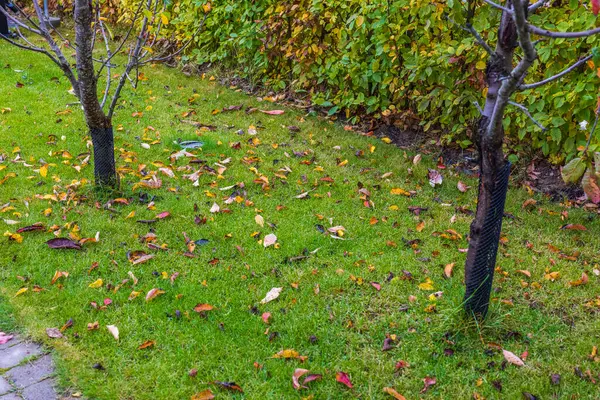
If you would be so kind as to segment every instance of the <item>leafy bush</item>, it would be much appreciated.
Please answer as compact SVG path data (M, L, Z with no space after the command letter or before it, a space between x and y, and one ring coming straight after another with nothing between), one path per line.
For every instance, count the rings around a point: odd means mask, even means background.
M207 7L212 9L204 27L194 38L195 44L187 56L199 63L218 62L237 70L244 76L276 89L290 88L309 97L314 104L324 107L332 114L342 112L355 121L365 113L393 119L417 115L425 132L439 126L445 131L444 141L457 140L465 146L470 144L465 134L479 114L473 102L482 101L484 94L485 51L474 43L474 39L447 18L449 8L463 7L459 0L443 2L419 0L222 0L211 3L207 0L174 0L169 6L171 19L163 34L182 40L194 36ZM535 118L548 129L544 132L516 109L508 113L505 122L508 136L516 143L526 143L559 161L573 157L586 142L589 129L581 129L580 122L593 120L596 105L597 67L591 60L587 66L550 85L520 93L515 100L529 106ZM560 40L538 44L540 58L532 68L535 72L527 81L537 81L554 74L593 49L597 38L589 37L567 44ZM595 18L579 0L571 0L560 7L539 10L530 20L540 27L557 30L583 30L595 25ZM474 22L474 26L490 44L496 42L492 29L500 13L490 7L484 7ZM138 0L128 0L120 3L130 13ZM600 146L594 141L589 151L599 150Z

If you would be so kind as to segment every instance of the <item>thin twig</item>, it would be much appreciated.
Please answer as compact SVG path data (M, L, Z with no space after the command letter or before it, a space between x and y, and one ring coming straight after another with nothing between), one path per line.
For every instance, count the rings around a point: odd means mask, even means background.
M494 8L501 10L510 14L514 13L513 12L513 10L505 7L490 0L483 0L484 2L488 4Z
M527 108L523 105L519 103L511 101L507 103L516 107L520 110L536 125L543 131L546 131L547 129L533 117Z
M528 13L531 14L532 14L538 9L548 2L549 4L549 0L538 0L537 2L533 4L528 7Z
M552 31L538 27L532 24L527 23L527 29L532 33L541 36L549 37L554 38L578 38L591 36L600 33L600 28L596 28L584 31L570 32L564 32Z
M106 80L107 80L104 93L103 98L100 104L100 108L104 108L109 93L112 80L111 79L111 66L109 63L107 66L107 75ZM99 18L97 20L99 24L103 39L106 47L107 57L111 57L111 52L106 34L103 23Z
M560 72L548 78L541 81L529 84L523 84L519 86L519 90L524 90L533 89L539 87L556 80L574 70L585 63L593 57L593 55L589 54L563 70Z
M587 142L583 153L586 154L590 145L600 116L600 106L596 109L595 114L596 114L594 122L592 128L590 132L590 135Z

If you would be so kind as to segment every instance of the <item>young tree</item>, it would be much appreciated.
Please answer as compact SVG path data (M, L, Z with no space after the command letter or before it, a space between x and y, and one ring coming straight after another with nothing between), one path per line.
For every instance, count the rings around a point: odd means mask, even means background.
M506 0L502 5L490 0L483 0L487 5L501 11L501 16L496 32L497 41L494 49L487 44L480 34L473 28L472 22L480 5L478 0L467 0L462 20L456 18L459 22L450 19L475 37L476 41L488 54L486 73L487 93L484 107L477 125L476 142L479 153L480 176L477 209L470 231L470 239L465 268L466 293L464 306L467 312L479 318L485 317L488 308L502 223L510 165L505 159L502 148L504 136L503 123L506 108L510 105L514 106L524 113L540 128L546 130L531 114L524 105L511 101L511 96L518 92L532 90L561 78L584 64L593 57L592 53L585 55L560 72L541 81L532 83L525 83L526 74L537 58L536 45L538 41L532 41L532 35L550 39L559 38L570 39L586 37L600 33L600 28L577 32L561 32L546 30L532 24L528 21L528 16L547 7L552 7L553 3L546 0L540 0L532 4L527 0ZM592 0L593 10L596 15L600 7L600 0ZM463 13L462 4L455 0L453 7Z
M147 64L168 60L180 53L191 43L195 34L176 51L169 54L153 55L151 49L157 42L161 29L169 21L165 15L165 2L161 0L141 0L129 19L125 23L125 36L115 47L111 48L111 41L101 14L101 0L73 0L74 32L75 40L73 45L49 25L37 0L33 0L34 18L20 8L15 16L0 6L0 12L8 19L14 22L19 40L0 34L1 38L19 48L44 54L61 69L71 84L82 106L86 124L92 139L95 181L97 185L117 188L118 184L114 153L114 140L112 119L123 88L128 81L136 88L139 68ZM115 64L114 56L123 51L127 53L128 59L113 90L112 72L119 66ZM75 52L75 69L61 49L60 43ZM99 58L94 53L98 35L104 44L105 54ZM99 94L98 82L103 71L106 75L106 84ZM30 41L23 32L38 35L42 40ZM196 34L200 30L207 15L205 15Z

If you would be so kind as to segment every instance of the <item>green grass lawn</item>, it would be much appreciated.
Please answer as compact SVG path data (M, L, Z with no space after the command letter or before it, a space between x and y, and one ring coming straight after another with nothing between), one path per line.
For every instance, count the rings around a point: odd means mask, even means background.
M0 236L0 328L18 328L55 350L60 382L66 390L80 391L89 399L186 399L209 388L217 398L277 399L288 398L340 399L344 398L385 399L384 387L391 387L408 398L520 398L525 391L541 398L597 398L600 362L589 355L600 342L599 267L598 215L536 196L537 204L521 209L529 194L522 188L510 189L506 210L518 218L505 220L489 319L479 326L464 318L461 309L466 239L471 218L456 208L475 210L477 181L446 168L442 186L430 187L426 171L436 165L427 155L415 166L412 154L380 140L345 131L342 126L249 96L205 78L187 76L162 66L148 67L137 91L126 90L114 121L122 193L100 194L92 189L93 172L81 110L65 104L75 102L66 79L43 56L16 51L2 42L0 46L0 155L0 224L8 233L40 221L46 229L22 234L22 243ZM93 238L98 231L100 241L84 243L82 251L51 249L44 242L55 237ZM298 367L323 376L298 392L292 385L292 375ZM188 150L196 156L175 158L178 140L204 140L204 150ZM240 111L212 113L232 105L286 111L282 116ZM61 339L48 339L46 328L61 327L71 318L74 322ZM525 358L525 367L505 363L501 347ZM156 257L134 265L127 255L139 249ZM273 358L276 353L292 348L307 360ZM266 304L259 303L273 287L283 288L279 298ZM135 185L154 175L163 185L156 189ZM214 381L236 382L244 393L221 389ZM214 131L201 130L179 120L186 119L216 126ZM322 232L338 224L345 228L342 240ZM346 372L355 387L348 388L335 380L338 372ZM269 234L276 234L278 244L264 248L262 240ZM566 223L585 225L587 231L559 230ZM189 258L185 236L200 241ZM165 293L147 302L146 293L158 287ZM590 279L584 285L570 286L584 271ZM215 308L202 314L192 310L203 302ZM408 210L409 205L429 208L418 217ZM170 215L151 224L137 222L152 219L166 210ZM456 188L459 179L473 188L464 194ZM435 378L436 383L422 394L425 377ZM121 333L117 342L106 327L114 324ZM411 197L391 193L398 188L415 192ZM386 335L393 338L390 351L382 351ZM165 249L148 248L148 233L155 234L152 244ZM451 277L444 277L444 268L455 262ZM50 284L57 270L69 274ZM560 384L551 384L550 374L560 374ZM88 331L88 324L97 321L100 329ZM155 341L154 346L138 349L145 341ZM221 212L209 212L216 202ZM263 313L271 313L267 324L263 321ZM102 287L89 287L102 278ZM408 366L395 369L402 359ZM197 179L185 178L198 171ZM129 301L132 291L141 293Z

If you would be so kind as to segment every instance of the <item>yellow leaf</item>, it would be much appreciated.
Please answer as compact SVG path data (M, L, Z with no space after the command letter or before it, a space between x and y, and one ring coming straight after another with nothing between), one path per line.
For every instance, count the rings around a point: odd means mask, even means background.
M126 219L133 218L135 215L135 211L131 211L125 218Z
M485 70L486 68L486 63L483 61L478 61L476 64L476 68L480 70Z
M163 25L168 25L169 21L167 16L165 14L161 14L161 21Z
M97 280L90 284L89 285L88 287L93 288L99 288L103 286L103 280L101 279L97 279Z
M211 4L212 3L208 2L201 7L203 7L203 11L206 13L210 12L212 8ZM211 78L213 78L212 76Z
M418 285L419 289L424 290L434 290L433 286L433 282L430 278L426 278L426 281Z
M47 175L48 169L48 165L46 164L42 166L41 166L39 170L40 175L45 178Z
M15 297L16 297L23 294L24 293L28 291L28 288L22 288L20 289L16 292Z
M361 15L356 18L356 26L359 27L364 23L364 17Z
M388 137L384 137L381 139L384 143L388 144L392 143L392 140Z
M393 188L390 193L394 195L401 195L409 197L410 195L411 194L407 191L403 189L399 188Z
M417 232L422 232L425 226L425 225L424 221L422 221L418 223L416 227Z

